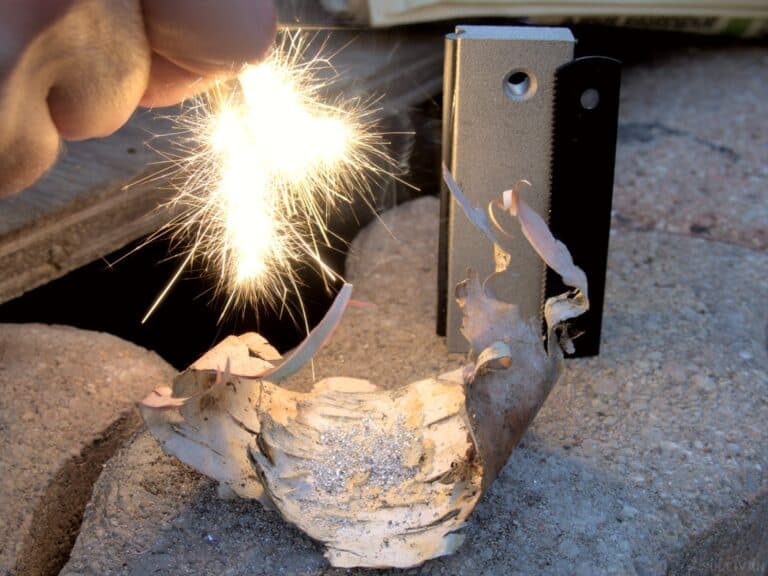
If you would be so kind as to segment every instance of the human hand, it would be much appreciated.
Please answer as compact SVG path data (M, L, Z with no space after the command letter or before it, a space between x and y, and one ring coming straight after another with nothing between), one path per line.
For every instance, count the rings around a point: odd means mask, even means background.
M139 105L151 107L171 105L207 88L217 79L232 75L245 63L260 61L272 45L276 30L276 13L272 0L0 0L0 197L32 185L55 161L62 139L75 140L107 136L124 124Z

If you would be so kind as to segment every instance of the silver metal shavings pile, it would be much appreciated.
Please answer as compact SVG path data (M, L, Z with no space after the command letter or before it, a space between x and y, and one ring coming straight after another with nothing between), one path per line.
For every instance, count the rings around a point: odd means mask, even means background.
M392 423L385 418L377 419L367 416L354 426L342 429L329 429L320 434L320 443L324 450L309 462L309 472L317 490L332 496L346 490L348 482L354 478L358 482L364 482L366 487L386 490L414 477L417 468L403 466L403 456L418 438L411 430L404 426L402 416Z

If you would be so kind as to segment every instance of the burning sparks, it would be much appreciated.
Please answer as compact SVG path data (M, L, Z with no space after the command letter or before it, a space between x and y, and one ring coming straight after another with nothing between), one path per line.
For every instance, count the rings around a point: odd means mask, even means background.
M288 35L263 64L245 68L234 82L218 86L180 119L191 136L187 143L182 143L182 164L186 179L173 203L182 212L170 228L190 244L182 269L198 258L214 269L219 281L219 290L228 296L222 315L231 305L258 300L273 303L283 301L287 292L297 289L295 271L302 263L314 264L328 280L336 275L320 258L320 246L329 243L327 221L335 207L369 191L369 176L389 164L381 137L372 130L371 112L357 100L327 103L322 96L329 83L330 62L321 58L303 59L306 42L298 35ZM180 269L144 318L148 318L181 273Z

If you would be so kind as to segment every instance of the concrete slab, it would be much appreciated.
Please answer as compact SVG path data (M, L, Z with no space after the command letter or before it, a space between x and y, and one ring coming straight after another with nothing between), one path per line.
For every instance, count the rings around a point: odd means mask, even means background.
M69 327L32 324L0 324L0 504L0 575L54 574L64 563L74 542L91 489L104 463L139 426L140 420L133 406L149 390L171 377L175 371L157 355L113 336Z

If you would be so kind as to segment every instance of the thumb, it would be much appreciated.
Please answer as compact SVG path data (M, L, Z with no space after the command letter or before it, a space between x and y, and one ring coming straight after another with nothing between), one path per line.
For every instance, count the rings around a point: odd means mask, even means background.
M141 105L151 107L172 105L207 89L219 78L231 76L245 64L257 62L264 58L273 44L276 32L276 11L272 0L171 0L143 0L144 19L148 38L153 53L148 87L141 100Z
M205 76L212 76L224 74L246 63L259 61L265 56L274 41L276 30L276 10L272 0L180 0L142 0L147 35L153 51L170 62L190 72Z

